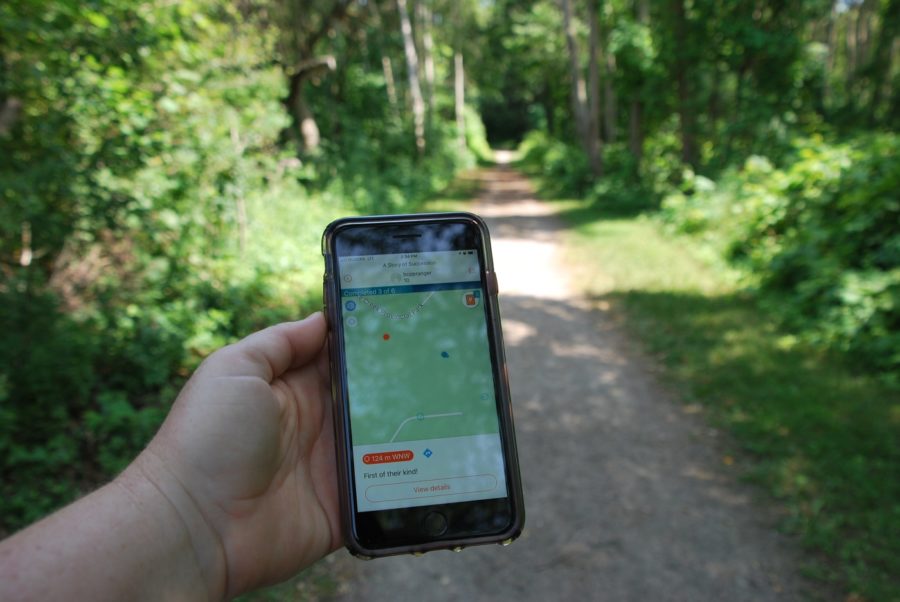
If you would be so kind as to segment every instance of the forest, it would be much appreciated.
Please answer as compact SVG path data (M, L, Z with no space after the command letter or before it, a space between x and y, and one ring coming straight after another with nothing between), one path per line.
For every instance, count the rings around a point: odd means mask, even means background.
M669 236L689 239L708 257L738 274L741 288L797 343L835 360L889 392L887 432L878 453L887 473L900 457L900 0L181 0L22 0L0 4L0 411L0 536L9 534L107 480L121 470L152 436L188 375L210 351L264 326L305 315L321 305L320 235L326 223L342 215L422 211L436 196L459 195L457 175L492 162L492 148L519 149L519 167L536 181L544 198L576 198L580 207L610 216L642 216ZM898 595L894 534L900 539L900 484L895 473L880 522L849 528L885 532L885 540L849 562L876 568L842 575L875 599Z

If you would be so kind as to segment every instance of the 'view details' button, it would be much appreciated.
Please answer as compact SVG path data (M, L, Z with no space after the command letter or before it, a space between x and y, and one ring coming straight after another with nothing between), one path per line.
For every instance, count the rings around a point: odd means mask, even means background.
M395 451L375 453L369 453L362 456L363 463L370 465L373 464L381 464L399 462L410 462L414 457L414 453L410 450L402 450L400 451Z
M365 490L365 498L371 502L381 502L405 500L427 497L461 495L466 494L488 492L496 489L498 484L495 475L483 474L432 480L417 481L379 485L372 485Z

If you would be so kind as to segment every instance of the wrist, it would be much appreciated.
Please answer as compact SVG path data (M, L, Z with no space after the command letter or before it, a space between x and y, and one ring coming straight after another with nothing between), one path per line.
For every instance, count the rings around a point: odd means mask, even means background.
M143 455L121 475L109 484L0 543L0 600L177 600L220 599L225 595L226 576L222 554L196 505L152 455Z
M152 449L146 449L112 484L124 489L159 522L158 528L169 533L172 549L171 562L179 563L181 567L192 566L194 571L180 571L191 583L184 583L185 591L205 591L209 600L220 600L225 597L227 589L227 568L224 549L218 534L209 522L200 503L173 470Z

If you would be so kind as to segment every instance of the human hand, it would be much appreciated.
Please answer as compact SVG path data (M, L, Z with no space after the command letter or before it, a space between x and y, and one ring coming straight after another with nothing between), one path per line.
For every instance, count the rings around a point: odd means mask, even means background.
M150 482L175 507L185 527L211 598L230 597L260 586L284 580L338 547L341 541L325 335L327 326L321 312L302 321L273 326L222 349L207 358L182 390L163 426L144 452L119 478L126 487L136 488L135 484Z

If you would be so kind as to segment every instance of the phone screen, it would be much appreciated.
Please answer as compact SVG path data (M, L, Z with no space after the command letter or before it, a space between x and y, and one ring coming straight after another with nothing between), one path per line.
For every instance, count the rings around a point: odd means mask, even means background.
M497 394L490 348L480 254L476 247L448 250L339 256L338 273L353 456L353 478L358 512L365 512L500 498L508 496L497 406Z

